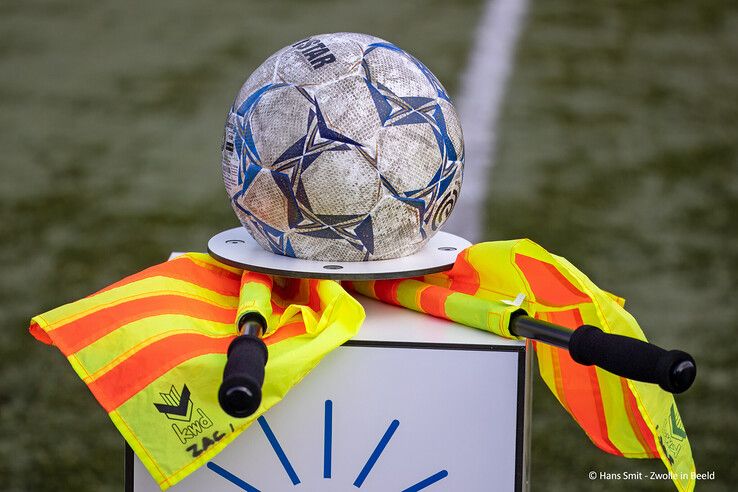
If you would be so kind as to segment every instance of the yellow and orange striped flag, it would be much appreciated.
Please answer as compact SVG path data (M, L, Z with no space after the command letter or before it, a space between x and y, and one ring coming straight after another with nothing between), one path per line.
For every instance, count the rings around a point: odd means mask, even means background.
M520 307L512 301L524 294L521 307L531 316L573 329L585 324L597 326L607 333L623 335L646 341L646 337L633 317L623 308L624 300L600 289L580 271L565 259L551 254L530 240L479 243L460 253L452 269L446 272L410 279L353 282L343 284L349 289L370 297L494 333L507 338L515 338L508 330L510 315ZM660 458L679 491L692 491L695 484L695 469L690 447L673 395L652 384L628 380L594 366L584 366L573 361L567 350L532 341L536 352L540 374L557 399L597 447L609 453L629 458Z
M335 281L288 279L238 270L224 265L204 254L190 253L127 278L88 297L33 318L30 332L39 340L58 346L162 488L170 487L210 459L259 416L278 401L330 351L356 334L364 317L362 306ZM410 279L344 283L345 287L374 298L512 338L508 328L511 313L518 309L517 298L529 315L574 329L586 323L601 327L605 332L646 339L634 318L622 308L625 301L600 289L565 259L551 254L530 240L481 243L460 253L451 271ZM598 368L576 364L564 349L534 343L541 376L563 407L601 450L628 458L661 458L679 491L693 491L695 469L689 442L672 395L654 385L625 379ZM269 352L261 408L235 427L216 401L229 343L236 335L235 320L245 311L259 311L269 323L265 339ZM195 428L176 421L194 421Z
M279 279L227 267L205 254L189 253L124 279L90 296L32 318L30 330L36 338L61 350L162 489L169 488L212 458L257 418L276 403L329 352L356 334L364 317L363 307L332 280ZM217 396L229 344L237 334L236 318L247 310L260 312L269 323L264 339L269 352L261 406L256 413L246 419L233 420L219 407Z

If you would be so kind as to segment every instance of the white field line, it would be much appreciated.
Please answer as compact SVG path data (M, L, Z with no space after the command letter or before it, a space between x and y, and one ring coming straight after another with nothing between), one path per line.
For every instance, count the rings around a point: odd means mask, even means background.
M443 229L461 236L475 243L483 240L484 203L488 192L493 163L496 128L508 79L513 67L515 47L527 8L527 0L487 0L482 18L477 28L475 40L466 69L462 76L460 93L455 103L462 122L465 145L465 173L460 197L451 216Z

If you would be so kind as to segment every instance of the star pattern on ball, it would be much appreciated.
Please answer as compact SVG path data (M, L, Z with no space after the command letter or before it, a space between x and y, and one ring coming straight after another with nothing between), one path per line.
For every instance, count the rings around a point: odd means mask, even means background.
M442 159L435 174L425 186L417 190L399 191L386 179L382 176L382 183L395 198L417 209L423 224L434 224L430 221L435 215L436 206L427 207L427 203L438 205L437 198L445 193L454 180L459 166L457 152L449 137L443 112L436 97L402 96L397 94L380 82L373 79L371 70L364 59L362 65L365 76L364 80L370 93L379 118L384 127L425 124L429 125L436 139ZM393 50L397 48L387 43L372 45L365 51L365 55L379 47ZM421 236L425 238L427 234L425 228L420 229ZM417 65L422 65L419 61L407 55ZM423 74L430 72L426 68Z
M272 163L268 166L272 177L286 199L288 223L291 231L313 237L329 239L342 239L364 254L367 259L374 250L372 221L369 215L322 215L314 213L302 179L302 174L325 152L340 152L355 149L375 169L377 161L362 148L361 144L329 127L315 98L303 88L295 86L289 88L298 91L312 106L308 112L305 135L292 144ZM243 157L248 164L243 169L243 184L250 184L256 173L263 169L255 145L251 150L247 144L251 132L250 123L245 123L239 133L241 146L236 145L237 151L242 148L244 152ZM265 223L241 207L244 213L248 213L258 231L267 239L274 252L295 256L289 239L285 239L285 231L279 231ZM244 186L239 193L245 193L249 186Z
M391 43L372 43L364 47L360 68L381 127L399 127L409 125L426 125L431 129L438 147L437 167L431 179L418 189L398 189L379 169L375 145L366 146L343 133L326 119L314 94L316 87L288 83L283 81L268 83L248 95L232 112L236 117L233 125L233 150L239 159L238 191L233 194L232 201L246 226L259 241L276 253L296 257L291 239L300 236L339 241L361 254L363 260L370 260L375 250L375 226L371 211L359 214L329 215L316 213L305 185L303 174L319 162L320 157L326 153L351 152L353 157L345 162L354 162L357 155L373 169L383 190L380 195L403 203L407 211L415 214L420 238L424 239L444 221L456 201L463 164L463 150L455 147L449 135L441 104L450 101L442 85L422 63ZM288 145L273 162L264 162L258 151L251 122L254 110L265 95L273 91L297 91L308 102L304 134ZM382 49L387 49L408 60L423 74L435 96L397 93L376 79L367 58L368 53ZM247 194L258 176L268 176L279 191L286 213L284 226L275 227L266 217L268 212L259 212L264 218L257 217L245 204Z
M376 49L386 49L396 53L410 60L420 71L425 77L436 92L438 98L440 98L450 102L450 98L442 85L435 75L421 62L419 60L392 43L384 42L370 43L364 52L364 57Z

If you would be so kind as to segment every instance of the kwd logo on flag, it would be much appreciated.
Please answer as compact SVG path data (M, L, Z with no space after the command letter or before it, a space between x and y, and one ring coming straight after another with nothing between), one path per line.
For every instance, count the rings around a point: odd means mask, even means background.
M168 419L190 422L192 415L193 403L190 397L190 391L185 384L180 394L177 390L173 384L170 389L169 393L159 393L164 403L154 403L154 405L160 413L166 415Z
M173 384L168 393L159 393L163 402L153 404L159 412L165 415L168 419L182 422L187 424L171 423L172 430L182 444L186 444L213 426L213 422L201 408L195 409L189 388L184 384L180 393ZM193 457L197 457L206 449L224 437L225 434L216 430L211 436L204 436L200 445L196 442L185 449L191 453Z

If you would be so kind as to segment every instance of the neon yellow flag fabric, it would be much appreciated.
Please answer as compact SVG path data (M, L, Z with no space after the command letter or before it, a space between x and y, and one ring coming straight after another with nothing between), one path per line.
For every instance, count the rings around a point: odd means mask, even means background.
M91 296L32 318L31 334L60 348L162 488L170 487L210 459L259 416L276 403L330 351L356 334L365 315L361 305L334 281L275 278L228 267L203 254L190 253L127 278ZM598 288L570 263L528 240L480 243L463 251L450 271L411 279L344 283L345 287L374 298L512 338L508 328L511 313L522 307L532 316L574 329L589 323L607 332L646 340L635 319L622 308L625 301ZM564 409L574 418L595 445L607 452L629 458L661 458L679 491L693 491L695 469L689 442L672 395L655 385L627 380L595 367L576 364L564 349L534 343L541 375ZM245 311L258 311L269 322L265 339L269 352L261 408L250 418L235 422L221 410L216 400L229 342L236 336L235 320Z
M355 335L364 317L363 307L332 280L277 279L228 267L205 254L189 253L129 277L84 299L60 307L31 319L31 332L35 337L60 349L106 411L118 429L162 489L172 486L212 458L262 414L273 406L321 360L323 356ZM216 395L223 375L228 345L237 334L235 321L245 311L257 311L268 321L268 328L264 338L269 354L260 408L248 419L233 419L220 409Z
M531 240L478 243L462 252L450 271L412 279L344 283L346 287L364 295L511 338L508 328L511 313L522 307L531 316L573 329L585 324L596 325L606 332L647 340L637 322L623 307L624 300L602 290L565 259L551 254ZM606 452L629 458L661 458L679 491L692 491L695 484L695 468L688 439L672 395L653 384L627 380L594 366L585 366L575 363L566 350L534 342L541 376L563 407L582 428L595 445Z

